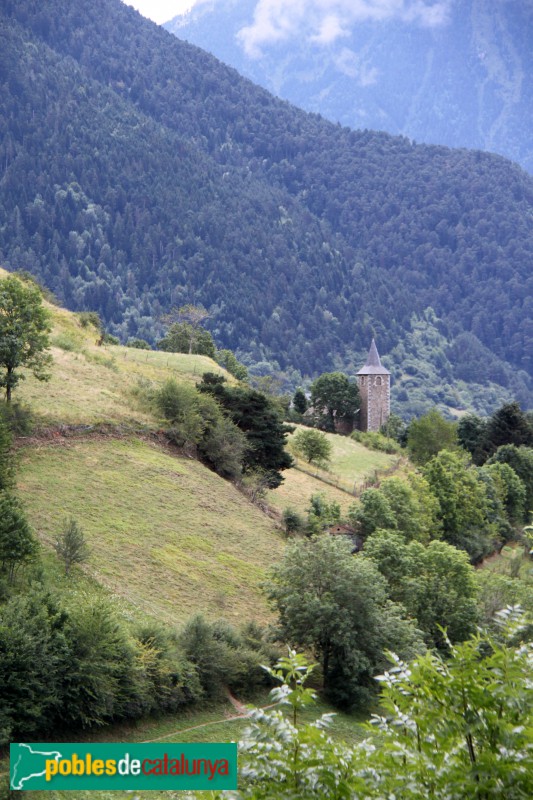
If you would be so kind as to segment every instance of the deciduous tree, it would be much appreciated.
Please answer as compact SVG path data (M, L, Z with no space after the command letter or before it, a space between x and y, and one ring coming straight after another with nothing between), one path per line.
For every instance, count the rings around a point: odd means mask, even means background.
M176 322L170 328L166 336L157 343L158 349L163 351L203 355L207 356L214 359L216 355L216 348L211 334L206 330L200 327L195 327L187 322Z
M357 385L349 381L345 374L338 372L320 374L311 387L311 403L316 414L319 427L331 432L335 431L335 422L340 422L353 425L360 403L359 391Z
M433 409L418 419L413 419L409 426L407 438L407 445L411 458L416 464L423 465L439 452L444 449L453 449L457 444L457 424L444 419L437 409Z
M301 429L296 432L291 442L293 448L296 453L300 454L306 459L308 463L325 464L330 460L332 449L332 444L327 438L325 434L314 429Z
M49 345L50 322L48 313L42 303L41 293L36 285L26 284L14 276L10 276L0 281L0 368L4 371L0 376L0 386L5 388L6 401L10 404L12 391L24 376L20 371L22 367L29 369L38 380L49 380L48 371L52 358L46 351Z
M439 503L438 516L442 525L442 534L445 541L467 551L474 563L495 549L494 537L495 531L491 526L487 514L488 506L485 486L474 469L470 468L464 455L446 450L442 450L424 466L423 473Z
M371 561L351 554L352 544L341 537L323 535L289 545L283 561L272 569L266 595L279 615L279 635L282 640L301 647L311 647L321 664L325 689L329 697L338 704L348 706L366 699L373 684L372 677L383 662L383 649L387 647L399 647L403 652L414 653L420 644L413 626L403 618L401 609L389 601L386 581Z
M489 459L488 464L497 463L505 463L509 465L523 482L526 491L525 512L525 518L533 508L533 448L522 446L518 447L514 445L510 444L499 447L495 454Z
M449 639L453 642L463 641L474 632L478 616L476 604L476 585L474 579L474 569L469 562L467 554L444 542L432 541L427 547L416 541L408 543L397 533L385 531L377 531L365 541L364 555L374 561L380 571L388 580L392 599L404 606L410 615L416 619L417 625L425 634L426 642L429 646L446 649L446 640L441 628L446 628Z

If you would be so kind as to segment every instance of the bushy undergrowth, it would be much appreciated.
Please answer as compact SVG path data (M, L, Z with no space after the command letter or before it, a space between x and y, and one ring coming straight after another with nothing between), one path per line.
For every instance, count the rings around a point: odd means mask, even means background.
M398 454L402 452L402 446L396 441L378 432L372 431L364 432L355 430L357 431L352 431L351 438L370 449L380 451L389 454Z
M127 621L109 598L87 590L64 595L36 582L27 592L9 597L0 610L0 744L52 734L58 730L87 728L164 713L173 713L185 707L220 694L227 688L236 692L248 692L268 681L261 664L274 662L279 653L264 640L262 629L250 623L240 631L225 622L208 623L201 617L194 617L179 634L156 623L133 624Z
M180 644L186 657L194 666L203 691L208 696L216 695L226 688L236 692L249 692L270 682L262 665L274 662L279 654L278 650L264 638L261 628L254 623L249 623L240 630L223 621L212 623L205 620L202 615L196 615L186 624L179 637Z

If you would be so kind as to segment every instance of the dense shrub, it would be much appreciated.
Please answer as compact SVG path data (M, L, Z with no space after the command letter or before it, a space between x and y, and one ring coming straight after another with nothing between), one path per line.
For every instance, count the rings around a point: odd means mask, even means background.
M372 431L365 432L359 431L352 431L351 438L369 448L370 449L392 454L398 454L402 452L402 448L399 442L378 432Z
M235 691L250 690L268 681L261 665L272 660L273 651L258 634L257 628L248 626L241 632L224 622L210 623L201 615L196 615L188 621L179 636L179 642L185 656L195 667L203 691L206 696L218 695L226 687Z

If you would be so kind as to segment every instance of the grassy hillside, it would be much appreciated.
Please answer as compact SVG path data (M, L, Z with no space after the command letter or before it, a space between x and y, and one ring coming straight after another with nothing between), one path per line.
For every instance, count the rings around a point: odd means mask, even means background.
M16 392L15 399L28 403L41 422L66 424L125 423L155 427L157 422L150 410L144 407L137 397L139 384L146 381L161 382L172 376L181 381L196 382L206 370L227 375L212 359L202 356L141 350L120 346L97 346L99 335L93 326L82 327L77 315L48 304L52 316L53 328L51 339L54 362L49 383L41 383L28 373Z
M259 586L269 565L280 558L285 543L277 525L234 487L193 459L182 457L154 435L160 424L138 389L149 381L157 385L172 375L182 381L196 382L204 371L222 371L210 358L134 349L119 346L99 347L97 329L83 325L77 315L49 304L53 325L51 336L53 361L49 383L40 383L28 374L17 389L14 398L30 405L39 427L51 429L52 435L21 440L19 448L19 490L31 522L42 542L51 547L66 517L72 514L85 531L92 551L86 570L101 584L142 612L172 623L180 622L197 611L238 622L252 617L264 621L269 613ZM329 435L334 451L328 473L301 464L302 469L286 470L283 486L269 494L269 503L280 512L289 505L304 513L311 495L322 491L329 500L337 500L345 511L353 501L352 487L377 470L389 469L396 457L370 451L345 437ZM81 427L65 435L64 425Z
M253 618L265 620L269 613L259 587L267 567L281 556L283 541L273 522L248 501L236 488L192 459L179 458L153 443L136 439L99 439L68 440L22 450L18 473L20 491L30 520L42 541L51 545L57 536L66 515L73 515L85 531L91 550L88 569L98 581L141 611L169 623L180 623L198 610L210 617L223 617L237 623Z
M308 509L310 495L321 493L329 500L336 500L344 513L355 500L354 490L360 489L363 484L386 471L393 470L399 463L399 457L368 449L359 443L348 437L328 433L326 435L332 446L331 459L326 470L293 455L297 467L285 473L285 481L280 487L269 493L268 500L273 507L281 511L288 506L303 514Z
M270 565L281 558L285 540L278 526L232 485L193 459L183 456L158 433L159 422L138 391L139 381L159 383L171 376L194 383L204 371L218 369L210 359L117 347L98 347L96 329L82 326L78 316L52 306L52 381L43 384L28 376L15 391L15 399L30 404L38 423L35 435L17 440L17 486L28 517L45 550L42 569L63 591L112 593L126 617L156 619L170 626L179 625L198 611L211 619L225 619L237 625L252 619L264 623L273 619L260 588ZM84 734L96 740L135 741L223 741L239 739L245 724L229 702L221 702L186 713ZM347 438L330 436L334 447L331 472L322 477L346 483L392 463L393 458L372 452ZM285 471L286 482L268 498L279 510L290 504L304 511L310 495L320 490L346 508L353 500L352 495L298 469ZM61 568L52 548L68 516L73 516L83 529L91 551L83 579L77 571L70 577L59 577ZM349 741L361 736L357 718L342 715L335 735ZM99 793L99 797L119 800L125 793ZM0 762L0 778L7 771L6 759ZM53 792L49 798L59 800L65 793ZM28 793L28 797L41 800L42 793ZM331 709L321 706L317 713Z

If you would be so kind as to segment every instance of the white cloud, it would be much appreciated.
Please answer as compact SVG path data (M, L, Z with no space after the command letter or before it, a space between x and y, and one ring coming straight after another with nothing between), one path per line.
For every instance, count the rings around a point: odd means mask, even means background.
M377 81L379 73L377 69L364 62L358 54L345 46L335 57L335 64L338 70L349 77L354 79L361 87L366 87L375 84Z
M289 0L258 0L251 24L242 28L237 35L246 53L255 58L260 56L262 46L287 42L296 37L306 39L325 46L348 34L355 24L367 21L386 21L395 19L407 23L413 23L427 27L437 27L446 23L453 0Z
M338 39L339 37L346 36L348 32L343 27L341 21L337 15L333 14L329 14L321 20L319 29L317 33L309 37L311 42L313 41L319 44L327 45L332 43Z

